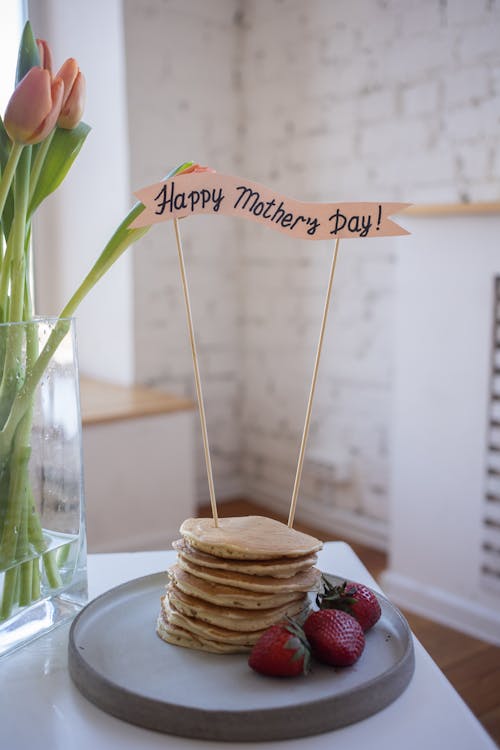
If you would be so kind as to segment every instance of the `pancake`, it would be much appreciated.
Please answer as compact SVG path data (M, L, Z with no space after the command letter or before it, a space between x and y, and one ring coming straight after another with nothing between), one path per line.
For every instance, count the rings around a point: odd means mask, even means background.
M265 629L287 616L296 616L309 605L307 596L279 607L263 610L234 609L221 607L199 599L183 592L174 585L170 584L167 591L169 601L177 611L188 617L195 617L208 623L224 628L246 632Z
M169 584L166 593L161 598L161 606L156 632L164 640L175 645L221 654L247 652L266 629L285 618L305 615L310 605L308 592L318 591L322 574L314 566L322 542L272 519L260 516L220 518L216 527L213 518L189 518L180 527L181 538L172 544L177 553L177 562L168 571Z
M264 593L246 590L232 586L228 586L204 580L184 571L179 565L174 565L168 571L169 578L175 582L176 586L185 593L206 601L222 606L246 609L267 609L290 603L295 600L303 597L303 592L298 591L274 594L270 593Z
M183 629L204 640L216 641L225 644L246 646L247 647L254 645L266 628L250 632L241 631L236 631L214 625L193 617L185 616L175 608L166 595L162 596L162 614L169 624Z
M180 528L181 535L195 549L221 558L244 560L269 560L302 557L316 552L323 546L319 540L311 536L297 531L280 522L262 516L222 517L216 526L213 518L191 518L184 521Z
M164 618L160 616L157 621L156 631L161 639L173 645L219 654L244 653L248 651L248 647L236 645L225 644L198 637L191 633L169 622L165 622Z
M264 560L260 561L228 559L211 555L195 549L184 539L180 539L173 542L172 546L178 552L178 557L204 567L239 572L247 575L264 576L268 575L277 578L287 578L294 575L301 570L307 570L317 562L317 554L312 554L294 558L277 558L273 560Z
M200 566L180 556L178 560L178 565L181 569L194 576L213 583L225 585L251 591L268 593L301 592L315 591L319 589L321 577L321 572L313 567L306 571L302 571L291 577L278 579L268 576L258 576L225 570L213 569Z

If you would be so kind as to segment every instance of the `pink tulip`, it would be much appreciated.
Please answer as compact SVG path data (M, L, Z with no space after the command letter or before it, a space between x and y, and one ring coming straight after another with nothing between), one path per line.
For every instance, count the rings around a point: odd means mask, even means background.
M36 39L36 42L38 49L40 57L40 66L49 71L52 75L52 56L50 48L48 44L45 40L40 39Z
M56 124L63 100L64 88L63 82L59 80L52 80L51 75L48 70L36 66L30 69L15 89L9 101L5 112L4 125L9 137L15 142L22 145L27 145L39 143L52 131Z
M82 117L84 109L86 88L85 79L79 68L78 64L74 58L70 58L65 61L56 75L55 80L62 80L64 85L64 92L63 101L60 114L57 123L61 128L70 130L76 127L80 121Z

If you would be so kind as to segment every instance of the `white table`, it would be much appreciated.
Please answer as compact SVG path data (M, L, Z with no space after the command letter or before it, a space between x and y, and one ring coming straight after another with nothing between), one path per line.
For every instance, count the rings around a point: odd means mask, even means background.
M67 668L68 626L63 626L0 661L0 747L4 750L30 750L35 747L41 750L152 750L170 748L211 750L225 745L154 733L123 722L103 712L85 700L70 680ZM415 640L416 669L409 686L395 702L370 718L336 731L303 739L260 743L228 743L228 747L249 750L253 747L279 749L284 747L311 750L336 747L345 750L365 748L372 750L442 750L449 747L455 750L493 750L496 746L421 645ZM138 577L166 569L176 556L173 551L89 555L89 590L92 598L119 584ZM341 542L327 543L320 554L319 565L323 570L363 582L376 589L377 585L349 546Z

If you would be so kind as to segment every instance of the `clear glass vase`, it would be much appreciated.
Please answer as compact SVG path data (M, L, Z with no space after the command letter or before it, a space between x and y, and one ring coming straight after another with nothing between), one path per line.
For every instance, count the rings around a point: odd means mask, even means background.
M0 656L9 653L73 617L87 601L87 590L81 423L75 325L73 320L37 319L26 323L7 323L0 326Z

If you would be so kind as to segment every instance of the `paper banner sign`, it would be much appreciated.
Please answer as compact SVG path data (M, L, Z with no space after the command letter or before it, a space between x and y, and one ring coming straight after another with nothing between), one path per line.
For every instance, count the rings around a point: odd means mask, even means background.
M338 238L358 238L405 235L410 233L390 219L391 215L402 211L411 204L367 202L347 203L320 203L302 202L282 196L269 188L235 176L207 172L195 173L181 174L168 180L145 187L134 193L145 206L145 210L135 219L129 228L138 228L173 219L180 219L196 214L222 214L243 217L263 224L296 238L315 240Z

